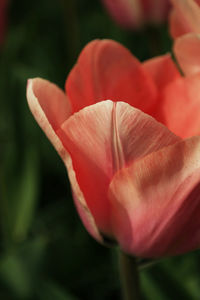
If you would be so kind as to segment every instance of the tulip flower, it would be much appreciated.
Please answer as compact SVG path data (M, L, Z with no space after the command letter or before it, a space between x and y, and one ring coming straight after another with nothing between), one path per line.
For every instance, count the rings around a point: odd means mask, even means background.
M199 74L186 77L182 77L169 55L160 56L141 63L123 46L111 40L95 40L88 44L82 51L76 64L71 71L66 81L65 92L49 81L39 78L29 79L27 87L27 97L29 106L35 118L61 157L67 169L75 204L83 223L90 234L101 243L105 243L109 240L117 242L124 252L142 257L159 257L179 254L198 248L200 244L200 217L200 139L198 135L200 130L200 120L199 109L200 97Z
M131 29L135 29L140 27L146 23L158 24L163 22L166 18L169 10L169 0L159 0L161 1L153 0L102 0L105 6L115 21L123 27Z

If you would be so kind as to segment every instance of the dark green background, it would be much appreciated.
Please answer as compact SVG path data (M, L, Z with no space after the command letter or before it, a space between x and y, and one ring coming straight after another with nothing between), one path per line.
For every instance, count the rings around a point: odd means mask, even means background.
M136 33L124 30L114 24L98 0L62 0L58 1L40 0L31 1L23 0L18 0L9 2L8 17L8 27L5 42L0 54L0 222L1 226L0 263L0 299L17 299L70 300L81 299L86 300L121 299L118 271L117 249L104 248L92 239L85 230L81 223L74 207L66 172L63 164L52 146L34 120L28 108L26 100L26 84L27 78L42 77L54 82L63 88L65 80L78 55L85 44L95 38L112 38L124 44L141 60L170 51L171 44L166 25L159 28L152 28L148 27ZM194 299L200 299L200 258L199 251L182 256L163 260L147 270L141 271L141 282L143 294L143 299L153 300Z

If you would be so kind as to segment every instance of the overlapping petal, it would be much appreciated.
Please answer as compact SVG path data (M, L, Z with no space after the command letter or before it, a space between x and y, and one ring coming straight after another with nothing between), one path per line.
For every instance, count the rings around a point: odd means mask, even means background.
M198 33L200 32L200 1L198 0L171 0L172 4L173 2L174 9L172 12L170 19L170 31L172 38L176 38L181 35L184 34L191 32Z
M156 257L165 255L178 254L190 251L200 246L200 220L199 216L200 202L200 137L194 137L154 152L130 165L128 168L124 168L117 173L113 179L109 188L109 195L112 205L112 222L113 230L118 239L118 241L124 251L146 257Z
M99 241L102 242L103 239L96 225L93 217L86 203L83 195L81 191L77 182L76 177L73 171L72 162L70 157L56 133L61 124L70 116L70 112L71 108L69 103L65 95L62 90L55 85L46 80L38 78L28 80L27 91L27 98L30 109L36 120L56 149L66 166L69 171L70 180L75 192L74 193L74 200L77 208L82 218L83 222L91 235Z
M198 216L199 207L200 149L200 137L195 137L184 141L180 140L200 133L200 119L198 112L200 100L200 72L194 71L195 61L198 57L198 46L194 47L196 40L192 39L191 47L185 47L183 54L177 56L182 62L187 77L182 77L169 55L160 56L141 64L121 45L111 40L96 41L89 43L82 52L77 63L70 73L66 83L67 95L54 84L38 78L30 80L27 89L28 102L33 115L60 155L68 171L75 203L83 223L92 236L102 243L105 237L116 239L124 251L146 257L152 257L181 253L197 248L200 243L198 226L200 222ZM165 125L163 125L143 112L150 114ZM175 48L178 54L180 47L177 41ZM194 55L194 62L190 58ZM185 234L181 236L183 229Z
M172 59L170 54L166 54L164 55L155 57L145 61L143 64L143 67L145 70L154 81L155 84L160 93L161 89L162 90L170 83L181 77L180 73L176 65Z
M161 106L163 118L163 122L172 132L181 137L185 138L200 134L200 116L199 112L200 98L200 73L190 76L181 78L170 84L165 90L163 95L162 106Z
M166 55L159 56L148 60L143 63L143 67L146 73L148 73L154 81L155 84L158 92L157 95L157 99L155 104L149 112L155 119L164 124L165 124L165 117L162 110L164 93L165 89L171 83L182 77L181 76L180 73L172 59L170 54L166 54Z
M41 113L41 109L43 111L54 131L56 131L65 120L70 116L71 112L71 107L67 97L63 91L58 87L54 84L46 80L39 78L35 78L33 79L29 79L27 89L27 96L29 105L34 115L39 117Z
M108 186L115 172L124 166L126 166L132 161L159 149L167 145L174 143L179 139L166 128L151 117L125 103L121 102L104 101L88 107L70 117L62 126L58 134L65 148L70 155L72 159L73 166L79 186L85 197L87 204L93 215L97 224L101 231L109 235L113 235L110 225L110 204L107 195Z
M174 53L179 64L183 72L186 76L193 74L198 73L200 69L200 62L199 58L200 42L200 0L172 0L172 1L174 7L170 19L170 31L173 38L175 39L174 44Z
M135 107L140 109L145 112L149 111L155 103L157 94L157 91L154 83L150 76L146 73L138 60L124 47L118 43L110 40L97 40L88 44L81 53L77 63L72 70L69 75L66 82L66 91L71 103L74 112L78 111L84 107L98 102L103 100L110 99L114 101L124 101Z
M184 18L180 16L176 9L174 9L170 12L169 19L169 30L171 37L175 39L181 36L190 32L191 32L191 29L188 25Z
M175 40L174 47L174 52L181 68L185 75L189 75L193 74L198 73L200 72L200 34L195 34L191 33L182 36Z

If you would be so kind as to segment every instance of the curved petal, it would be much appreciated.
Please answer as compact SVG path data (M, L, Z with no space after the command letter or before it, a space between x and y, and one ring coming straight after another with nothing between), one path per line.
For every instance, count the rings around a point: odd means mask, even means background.
M166 54L161 56L160 56L147 60L143 63L143 67L145 70L150 76L154 81L159 91L163 89L171 82L181 77L180 73L172 59L170 54Z
M110 204L107 195L107 190L111 179L116 171L134 160L162 147L176 142L179 138L174 135L165 127L156 121L151 117L125 103L121 102L104 101L85 108L72 116L63 124L61 129L57 132L65 148L72 158L73 169L68 170L70 178L70 172L75 172L78 183L85 198L88 206L98 226L103 233L112 236L112 231L110 225ZM72 190L74 188L72 182Z
M54 130L56 131L65 120L69 117L71 113L71 109L70 104L66 96L63 91L54 84L46 80L40 78L28 79L27 91L27 95L28 103L31 109L32 110L37 109L39 105L45 114L49 122Z
M117 22L122 26L126 28L135 28L139 27L142 23L143 19L143 14L141 6L140 0L102 0L102 1L107 8L109 12L113 18Z
M148 60L143 63L143 67L145 70L151 77L153 79L158 91L159 91L155 105L154 105L149 113L150 114L157 120L162 123L166 122L165 121L162 110L163 100L163 92L166 87L172 82L176 80L181 77L181 76L175 64L172 59L170 54L166 54L166 55L159 56Z
M190 27L183 17L181 17L179 13L176 9L172 9L169 16L169 31L172 38L175 39L179 37L192 31Z
M172 132L181 137L185 138L200 134L200 116L199 112L200 100L200 74L196 74L189 77L179 79L174 82L167 87L164 92L162 103L162 113L164 117L164 123Z
M174 52L179 64L185 75L189 75L193 74L198 73L200 72L200 34L194 34L190 33L192 34L187 34L175 40L174 47ZM199 31L200 33L200 29L199 27Z
M140 109L145 112L148 112L154 104L156 100L156 88L151 78L146 74L138 60L124 47L118 43L110 40L95 40L87 45L83 50L76 64L70 73L66 82L66 90L72 105L73 111L78 111L84 107L98 102L103 100L110 99L113 101L124 101Z
M178 14L174 13L177 17L177 22L175 19L173 15L172 14L171 21L175 21L174 25L173 23L171 24L172 28L177 25L179 20L180 24L179 29L183 23L184 28L187 28L187 32L191 32L198 33L200 29L200 8L198 4L193 0L171 0L172 3ZM174 32L178 32L178 29L177 31L175 27ZM172 29L171 32L173 32L173 31Z
M72 163L70 157L59 138L56 134L55 130L57 130L60 124L69 117L70 107L66 97L64 93L55 85L45 80L36 78L37 79L29 79L27 87L27 98L30 109L34 117L49 139L61 157L65 164L68 170L72 170ZM98 230L96 225L83 196L76 179L74 172L70 172L70 180L74 188L74 197L75 203L85 225L90 234L99 241L102 242L102 238Z
M164 148L156 152L152 153L118 172L113 179L109 188L109 197L112 204L112 220L113 230L118 241L124 251L142 257L155 257L180 254L189 251L193 250L200 246L200 220L199 216L200 212L200 137L194 137L189 139Z

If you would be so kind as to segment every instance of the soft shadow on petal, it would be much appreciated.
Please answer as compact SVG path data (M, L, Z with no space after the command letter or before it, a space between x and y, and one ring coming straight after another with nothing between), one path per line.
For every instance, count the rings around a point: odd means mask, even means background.
M165 146L175 143L181 139L175 135L171 132L167 128L150 116L137 109L134 108L122 102L118 102L116 108L116 118L118 134L122 147L126 166L134 160L138 159L150 153L158 150Z
M181 77L180 73L172 59L170 54L164 54L166 55L159 56L148 60L143 63L143 67L145 70L151 77L153 79L158 90L157 100L151 111L148 113L151 115L158 121L164 124L165 124L165 120L162 109L163 101L163 94L164 90L170 83L175 81L176 80Z
M69 176L70 178L70 172L75 172L76 177L81 190L93 215L98 226L102 232L110 234L109 223L109 204L106 198L106 190L113 173L112 172L112 159L110 145L112 134L111 130L112 122L111 116L113 106L111 101L106 103L102 102L101 103L87 107L73 115L62 125L61 129L57 132L67 151L69 152L72 159L73 169L68 171ZM72 181L71 183L73 191L75 190Z
M194 75L179 79L168 85L164 92L162 103L162 113L164 116L164 123L172 132L181 137L185 138L200 134L200 116L199 112L200 94L200 73Z
M191 74L200 73L200 34L194 34L190 33L192 34L187 34L175 40L174 47L174 52L180 66L186 76ZM199 27L199 31L200 33L200 29Z
M180 73L176 66L176 65L172 59L170 54L167 54L160 56L146 60L143 64L143 66L146 72L151 76L159 90L163 89L171 82L181 77Z
M75 203L85 225L90 234L99 241L102 242L102 237L98 230L93 218L88 208L84 198L77 182L75 175L73 171L71 159L68 153L57 135L55 131L59 126L61 122L65 120L69 117L70 107L64 94L57 86L45 80L41 79L32 79L28 81L27 90L27 98L30 109L32 113L39 125L43 130L61 157L65 165L69 171L70 179L75 191L74 194Z
M167 145L175 143L179 138L174 135L164 126L151 117L123 102L104 101L85 108L72 116L64 123L58 133L61 140L67 151L69 152L72 159L73 167L78 183L97 224L101 231L112 236L112 231L110 227L110 204L107 195L107 191L110 181L117 170L125 165L127 165L134 160L160 148Z
M113 179L109 188L109 195L112 205L112 221L113 229L119 243L124 251L143 257L155 257L180 254L189 251L193 250L200 246L200 220L199 216L200 212L200 137L195 137L182 141L153 153L134 163L128 168L121 169Z
M148 112L155 103L157 94L157 90L153 81L143 68L141 63L124 47L120 44L111 40L95 40L88 44L82 51L76 64L68 76L66 83L66 90L72 106L73 111L78 111L84 107L106 99L110 99L113 101L124 101L141 110L148 113Z

